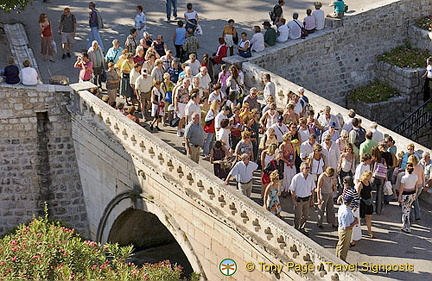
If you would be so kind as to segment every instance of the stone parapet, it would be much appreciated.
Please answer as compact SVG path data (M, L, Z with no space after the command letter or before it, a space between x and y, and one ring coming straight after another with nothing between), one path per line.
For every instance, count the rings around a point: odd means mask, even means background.
M424 50L429 50L429 53L432 54L432 32L422 29L415 25L411 25L408 29L408 40L413 47L416 48Z
M337 277L343 280L368 280L365 276L357 272L327 272L326 266L320 267L320 263L331 262L337 264L343 263L315 242L297 232L292 226L288 225L253 202L232 187L222 185L222 182L211 173L189 159L170 146L86 91L76 92L79 97L74 105L77 119L93 124L93 134L110 136L103 141L112 141L112 147L106 147L106 143L100 143L105 149L108 158L119 149L125 149L121 154L130 158L134 163L127 163L134 175L140 179L143 197L154 197L155 202L165 202L164 207L170 211L174 220L184 222L179 224L190 241L209 281L221 276L214 264L228 256L238 257L240 261L264 261L277 264L291 262L302 264L312 264L315 271L304 274L284 270L281 274L281 280L300 280L307 278L311 280L330 280ZM236 280L264 280L270 276L258 270L247 273L239 263L239 270L244 272L236 276ZM207 251L211 251L212 261L204 256ZM184 204L175 204L182 197ZM125 179L125 183L134 181ZM84 160L80 157L79 164Z

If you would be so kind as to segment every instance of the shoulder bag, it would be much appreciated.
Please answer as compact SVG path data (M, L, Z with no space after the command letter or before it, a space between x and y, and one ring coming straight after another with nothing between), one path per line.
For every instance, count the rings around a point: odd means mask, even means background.
M308 33L305 28L300 25L295 19L294 21L301 29L301 38L304 38L308 36Z

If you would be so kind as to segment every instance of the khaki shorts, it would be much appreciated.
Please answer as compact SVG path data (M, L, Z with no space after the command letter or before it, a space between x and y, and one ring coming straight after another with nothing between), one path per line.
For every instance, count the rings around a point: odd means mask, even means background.
M62 43L70 43L70 44L74 43L75 40L74 39L73 33L66 33L62 32L61 37L62 35Z

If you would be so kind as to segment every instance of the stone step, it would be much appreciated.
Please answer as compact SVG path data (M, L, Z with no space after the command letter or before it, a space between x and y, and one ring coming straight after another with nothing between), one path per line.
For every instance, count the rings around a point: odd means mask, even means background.
M4 28L6 36L7 36L11 52L15 60L17 66L21 69L23 68L23 61L27 59L31 60L31 66L37 70L39 77L41 77L36 59L35 58L33 51L29 46L29 41L25 30L23 25L19 23L13 24L4 24Z

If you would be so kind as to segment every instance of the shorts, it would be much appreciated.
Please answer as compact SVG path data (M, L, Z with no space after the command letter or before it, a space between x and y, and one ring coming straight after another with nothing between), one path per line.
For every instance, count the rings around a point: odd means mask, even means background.
M140 98L141 102L145 104L149 104L150 103L151 93L149 92L141 92L140 94Z
M70 43L70 44L74 43L75 40L74 39L73 33L68 33L62 32L61 36L62 38L62 43Z
M178 106L178 116L180 119L185 117L185 110L186 104L184 103L180 103L179 101Z
M159 108L158 104L156 104L152 103L151 113L151 117L155 118L159 118L160 116Z

